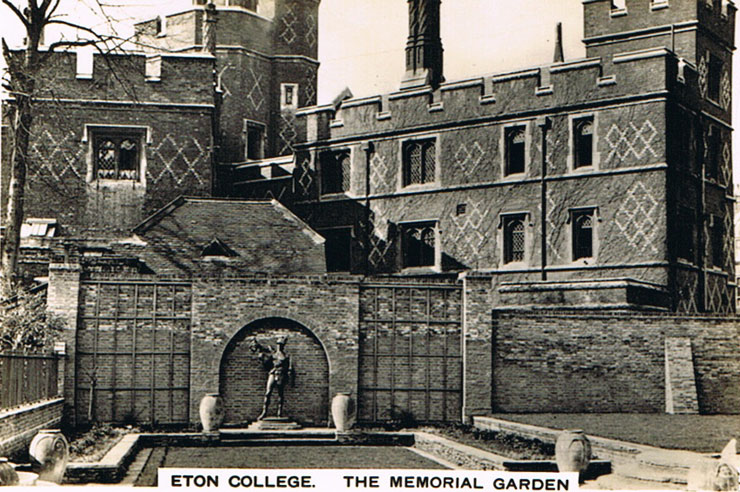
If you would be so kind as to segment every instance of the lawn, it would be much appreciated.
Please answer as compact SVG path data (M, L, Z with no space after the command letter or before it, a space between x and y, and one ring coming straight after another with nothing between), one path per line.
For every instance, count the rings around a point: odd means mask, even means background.
M151 486L156 485L156 467L240 468L344 468L445 469L440 464L425 458L406 448L390 446L270 446L222 447L177 447L155 448L136 485Z
M740 415L679 415L657 414L494 414L494 418L558 429L582 428L586 434L672 449L682 449L706 453L719 453L731 438L740 438Z

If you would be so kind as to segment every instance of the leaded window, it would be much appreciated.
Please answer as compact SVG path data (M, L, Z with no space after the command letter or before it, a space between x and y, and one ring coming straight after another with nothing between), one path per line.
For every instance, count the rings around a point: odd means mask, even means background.
M594 210L590 209L588 210L574 211L571 218L572 222L572 245L573 261L585 258L590 258L594 256L594 221L595 217Z
M723 63L722 59L715 55L711 54L710 57L708 76L707 82L708 86L708 97L713 101L718 102L720 101L721 81L723 67Z
M351 183L351 157L349 149L339 151L326 151L321 153L320 157L322 184L322 193L327 194L347 192L350 191Z
M586 117L575 120L573 126L573 141L574 147L573 151L574 159L574 168L588 167L593 165L593 117Z
M525 126L510 127L505 129L505 175L525 173L526 140L525 135Z
M695 254L694 252L695 232L695 215L693 210L689 208L683 207L679 211L677 227L677 235L676 239L677 243L677 256L693 263Z
M717 178L719 174L721 153L720 149L721 145L720 131L715 127L711 125L707 138L706 161L706 176L713 179Z
M505 217L503 221L504 235L504 263L520 262L524 261L525 255L525 216L520 215Z
M435 181L436 163L436 139L432 138L431 139L404 141L403 148L403 185L407 186L415 184L420 184L431 183Z
M423 222L419 223L402 224L402 255L404 268L415 267L424 267L435 266L436 256L436 224L433 222Z
M722 223L719 219L719 217L714 217L714 223L711 229L712 265L721 268L724 266L724 227Z
M141 155L141 136L134 134L100 134L94 136L94 153L95 173L98 179L129 180L135 180L139 178Z

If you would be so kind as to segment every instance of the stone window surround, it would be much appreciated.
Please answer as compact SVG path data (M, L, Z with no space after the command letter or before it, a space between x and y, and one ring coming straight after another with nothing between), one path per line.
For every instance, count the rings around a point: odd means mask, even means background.
M599 224L602 220L600 214L598 206L594 205L587 206L573 207L568 209L568 214L567 223L570 227L569 241L567 241L567 257L572 265L592 265L597 264L599 252ZM575 239L574 235L575 231L574 227L575 223L573 219L576 214L584 213L591 212L592 216L592 256L584 258L574 259L574 254L573 247Z
M508 180L517 180L528 175L530 167L532 140L531 128L532 120L521 120L514 121L501 125L500 139L501 159L501 179L505 181ZM508 161L507 140L507 129L515 127L523 127L525 139L524 166L523 172L519 173L507 174Z
M442 262L441 237L438 217L428 219L397 221L398 229L398 236L399 248L398 263L403 273L440 273L442 269L441 266ZM434 242L434 264L429 266L420 266L408 267L404 266L404 253L405 247L404 240L405 230L410 227L428 225L433 224L435 241Z
M266 126L264 123L246 118L243 118L243 127L242 131L244 146L244 151L243 156L245 161L254 160L259 160L264 158L265 150ZM259 148L259 157L255 158L248 158L250 141L249 140L249 129L255 129L261 132Z
M690 249L689 254L691 258L682 257L682 251L677 251L676 256L676 261L683 264L692 265L696 265L696 233L697 227L696 212L693 208L683 205L679 206L676 218L678 225L676 229L677 233L686 232L682 230L686 224L686 220L690 218L691 232L691 241L688 245ZM680 250L681 246L679 243L678 249Z
M532 259L532 252L533 228L534 224L531 221L532 216L530 211L508 211L500 213L497 227L498 231L497 235L499 255L499 269L506 270L526 268L530 266ZM524 225L524 253L522 261L515 261L504 263L506 237L505 224L507 221L516 218L521 218Z
M319 195L321 198L334 197L344 197L348 195L352 195L352 177L354 165L353 164L353 159L354 155L352 146L341 146L324 148L316 150L316 161L318 165L318 177ZM349 178L350 188L347 190L335 192L324 192L322 188L324 183L323 176L323 170L321 160L321 155L326 152L335 153L346 152L349 154L350 168L350 174Z
M598 112L585 112L583 113L568 114L568 154L567 158L568 172L573 174L595 172L600 170L600 160L598 128ZM575 127L578 121L587 118L592 118L592 160L591 165L585 166L575 167L576 156L575 155Z
M299 84L295 83L280 83L280 109L298 109ZM292 102L287 104L286 100L287 96L289 87L293 89L292 94Z
M725 258L727 254L724 243L725 239L724 223L719 215L713 214L709 214L707 222L707 227L709 243L709 247L705 253L705 257L709 256L707 264L708 269L713 271L724 272ZM718 260L716 253L720 253L720 257Z
M440 148L441 134L437 133L427 133L423 134L418 134L399 139L398 141L399 163L397 178L397 191L411 191L432 188L438 188L441 184L441 153ZM404 173L405 169L404 148L407 142L416 141L421 141L423 140L433 140L435 148L435 175L434 180L424 183L419 183L404 185Z
M81 142L87 145L86 156L86 182L92 184L105 185L106 187L125 186L130 187L132 183L146 187L147 154L146 147L152 144L151 135L151 130L150 126L132 125L96 124L84 124L83 137ZM106 133L116 133L130 135L139 140L140 144L138 179L134 180L128 179L109 179L97 178L95 158L94 137L97 132Z
M722 88L721 81L725 66L725 60L709 50L707 50L707 58L708 66L706 92L706 100L718 107L722 109L721 101ZM716 98L713 97L711 88L716 82L717 90ZM717 73L714 73L714 69L718 64L719 66Z

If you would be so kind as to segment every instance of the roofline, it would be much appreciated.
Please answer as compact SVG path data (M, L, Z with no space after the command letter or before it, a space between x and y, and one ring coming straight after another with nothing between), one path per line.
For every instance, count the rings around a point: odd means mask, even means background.
M301 226L303 230L315 244L324 244L326 239L314 230L305 222L291 211L285 206L275 199L269 201L290 220L295 220Z

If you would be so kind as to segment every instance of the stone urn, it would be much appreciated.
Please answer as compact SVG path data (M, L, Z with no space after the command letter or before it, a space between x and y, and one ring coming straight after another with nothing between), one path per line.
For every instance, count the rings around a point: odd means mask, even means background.
M730 464L720 461L706 460L693 464L689 470L687 489L692 490L725 491L738 490L738 473Z
M0 486L6 486L19 485L19 477L13 465L9 462L7 458L0 457Z
M217 431L223 421L223 406L221 398L218 393L208 393L201 399L199 410L200 419L203 427L203 431L208 433Z
M39 475L38 480L55 483L61 483L64 477L66 466L69 460L69 443L60 430L52 429L45 429L38 432L31 442L29 449L29 455Z
M342 432L348 431L354 423L355 406L350 393L345 392L341 392L336 394L332 400L331 408L332 416L336 430Z
M582 430L565 430L558 436L555 449L557 466L560 472L576 472L581 473L587 468L591 458L591 446L589 441Z

